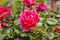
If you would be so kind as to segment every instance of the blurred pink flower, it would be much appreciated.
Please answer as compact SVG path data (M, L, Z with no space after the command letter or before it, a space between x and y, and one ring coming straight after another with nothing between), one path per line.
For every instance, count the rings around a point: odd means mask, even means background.
M36 4L35 0L23 0L24 5L28 7L30 7Z
M51 6L51 8L56 8L56 5L52 3Z
M40 3L37 8L37 11L41 11L42 12L46 10L46 8L47 10L46 5Z
M4 22L1 24L1 28L4 28L8 26L8 23L6 22Z
M11 14L11 10L8 8L6 8L0 7L0 21L1 21L5 18L10 16Z
M29 31L36 27L36 26L39 21L39 17L36 11L37 10L26 10L21 14L19 19L21 24L21 28L26 31Z
M59 0L54 0L56 2Z

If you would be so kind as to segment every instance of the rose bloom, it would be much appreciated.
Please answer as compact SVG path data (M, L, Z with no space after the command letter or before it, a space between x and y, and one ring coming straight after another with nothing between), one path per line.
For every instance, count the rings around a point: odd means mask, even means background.
M30 7L36 4L35 0L23 0L24 5L28 7Z
M1 21L7 17L9 17L11 14L11 10L8 8L6 8L0 7L0 21Z
M42 11L40 12L46 11L47 7L46 9L46 5L40 3L37 8L37 11Z
M8 26L8 23L6 22L4 22L1 24L1 28L4 28Z
M25 10L20 16L19 20L21 25L21 28L25 31L29 31L36 27L36 26L39 21L39 17L36 11L37 10Z

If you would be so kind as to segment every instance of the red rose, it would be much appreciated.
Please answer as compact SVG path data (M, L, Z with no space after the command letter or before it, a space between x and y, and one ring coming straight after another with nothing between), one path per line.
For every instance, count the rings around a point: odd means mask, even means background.
M42 12L46 10L46 8L47 10L46 5L42 4L39 4L37 8L37 11L41 11Z
M30 7L36 4L35 0L23 0L24 5L28 7Z
M0 7L0 21L1 21L7 17L9 17L11 14L11 10L8 8L4 8Z
M8 23L6 22L4 22L1 24L1 28L4 28L8 26Z

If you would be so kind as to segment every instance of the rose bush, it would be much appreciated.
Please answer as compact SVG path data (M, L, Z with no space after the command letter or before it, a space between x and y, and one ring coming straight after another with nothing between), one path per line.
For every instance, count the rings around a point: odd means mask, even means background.
M59 4L60 0L1 0L0 3L0 40L60 40L60 2Z

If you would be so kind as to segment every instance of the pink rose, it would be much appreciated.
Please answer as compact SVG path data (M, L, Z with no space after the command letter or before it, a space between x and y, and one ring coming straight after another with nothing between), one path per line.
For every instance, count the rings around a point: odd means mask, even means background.
M29 31L36 27L36 26L39 21L39 17L36 11L37 10L26 10L21 14L19 19L21 24L21 28L26 31Z
M36 4L35 0L23 0L24 5L28 7L30 7Z
M6 8L0 7L0 21L1 21L5 18L10 16L11 14L11 10L8 8Z
M46 10L46 8L47 10L46 5L40 3L37 8L37 11L41 11L42 12Z

